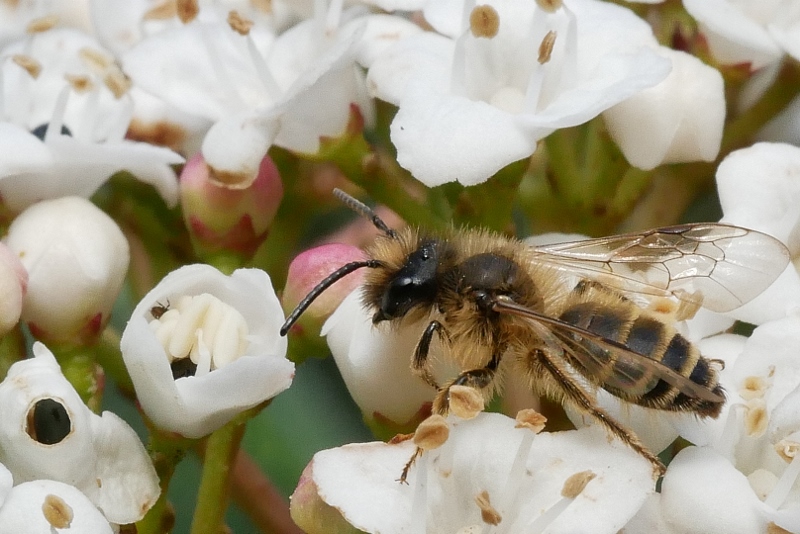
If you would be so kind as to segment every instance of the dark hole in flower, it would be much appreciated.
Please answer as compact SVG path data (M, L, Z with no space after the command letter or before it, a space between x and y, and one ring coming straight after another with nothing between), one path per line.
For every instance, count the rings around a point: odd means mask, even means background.
M28 412L27 419L27 433L37 442L47 445L55 444L61 442L71 431L71 422L68 414L64 406L59 402L50 398L37 401L33 408Z
M31 133L41 140L43 141L49 125L49 123L43 123L32 130ZM66 125L62 125L61 130L62 135L72 136L72 133Z
M186 377L194 376L196 372L197 366L189 357L177 359L172 362L171 367L174 380L175 379Z

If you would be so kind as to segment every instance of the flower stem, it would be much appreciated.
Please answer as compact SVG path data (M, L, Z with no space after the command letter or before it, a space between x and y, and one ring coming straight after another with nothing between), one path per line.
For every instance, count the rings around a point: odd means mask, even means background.
M175 520L174 512L169 507L167 497L167 491L176 467L193 441L157 430L151 426L150 441L148 447L149 453L158 477L161 492L157 501L144 517L136 525L138 534L160 534L171 531Z
M104 386L104 372L96 363L86 347L60 347L51 345L51 349L55 354L64 375L77 392L81 398L93 412L99 413L101 405Z
M207 440L204 459L202 476L191 530L191 534L219 534L222 528L230 491L230 477L234 460L245 431L245 424L242 419L238 417L211 434Z

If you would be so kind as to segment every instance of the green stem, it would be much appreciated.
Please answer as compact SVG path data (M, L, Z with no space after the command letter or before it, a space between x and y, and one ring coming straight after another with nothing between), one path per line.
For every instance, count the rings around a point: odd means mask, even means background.
M103 371L96 363L93 357L89 352L89 347L62 347L51 345L50 347L57 359L64 375L77 392L85 404L95 413L99 413L101 406L103 390Z
M4 379L11 365L18 361L25 359L27 356L25 339L19 324L0 338L0 380Z
M514 234L512 216L518 189L530 160L526 158L510 164L499 171L487 181L478 185L464 188L456 204L455 219L457 223L490 229L498 232Z
M114 381L119 389L124 393L134 399L134 390L132 381L128 373L123 360L120 348L120 334L113 327L108 326L101 335L97 345L93 349L95 359L102 368Z
M547 136L544 140L547 152L550 171L547 176L555 196L562 198L567 204L578 204L581 198L582 174L580 163L575 156L573 129L560 129Z
M245 424L240 416L233 420L211 434L207 440L202 475L195 512L191 529L191 534L219 534L222 529L230 491L230 477L233 463L245 430Z
M183 458L188 449L194 441L164 433L151 427L150 441L148 447L149 453L158 477L161 491L159 498L143 519L136 524L138 534L163 534L172 530L175 519L174 512L170 509L167 498L167 493L171 479L178 464Z
M745 146L751 142L754 134L786 107L800 92L800 69L795 61L785 61L776 80L754 105L738 116L728 122L725 127L720 156L722 157L732 151Z

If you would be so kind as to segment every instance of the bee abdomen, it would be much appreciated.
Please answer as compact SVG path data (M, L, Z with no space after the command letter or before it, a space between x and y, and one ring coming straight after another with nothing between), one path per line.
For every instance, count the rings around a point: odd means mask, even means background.
M717 417L723 403L700 399L687 394L659 377L657 364L649 364L648 359L658 363L723 398L723 392L717 381L716 372L694 346L671 326L635 306L599 306L593 303L583 302L570 307L560 316L561 320L589 331L604 339L623 346L634 354L623 351L614 351L612 346L604 345L589 338L575 337L575 350L585 352L584 358L576 357L574 365L596 384L624 400L646 407L672 411L691 411L703 416Z

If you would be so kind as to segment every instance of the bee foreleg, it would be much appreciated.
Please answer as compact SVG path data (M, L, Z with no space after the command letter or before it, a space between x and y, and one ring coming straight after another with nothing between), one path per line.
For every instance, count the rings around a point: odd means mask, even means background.
M433 339L434 334L438 333L444 340L448 340L447 332L439 321L433 320L428 325L422 335L417 345L412 362L412 371L430 385L437 389L440 388L435 378L431 373L427 365L427 360L431 343Z
M659 474L663 475L666 469L662 462L650 451L645 447L634 433L623 426L597 404L595 400L588 394L568 371L558 362L544 351L538 350L530 354L540 365L554 380L565 399L574 404L583 412L592 416L611 433L645 458L655 467Z

